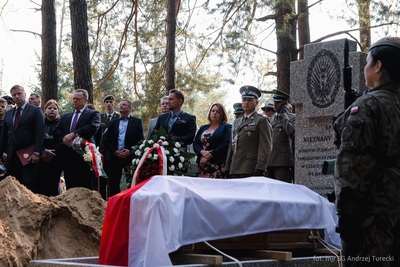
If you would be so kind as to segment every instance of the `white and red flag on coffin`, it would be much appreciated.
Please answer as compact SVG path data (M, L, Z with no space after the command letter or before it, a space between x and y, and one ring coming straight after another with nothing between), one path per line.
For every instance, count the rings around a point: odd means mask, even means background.
M172 266L169 254L184 245L192 244L200 242L265 232L296 229L327 229L324 237L332 239L326 240L340 247L340 238L335 231L337 217L334 205L323 197L304 186L287 183L263 177L252 177L240 179L214 179L173 176L154 176L154 177L114 196L109 199L106 211L100 248L99 263L102 264L135 267Z

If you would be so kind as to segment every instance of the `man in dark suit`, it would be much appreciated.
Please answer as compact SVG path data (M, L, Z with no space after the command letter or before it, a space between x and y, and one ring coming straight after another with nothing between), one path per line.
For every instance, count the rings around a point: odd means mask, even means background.
M100 127L100 115L98 111L86 108L88 101L88 92L84 89L76 89L73 95L73 100L72 104L74 111L61 116L60 121L53 134L60 142L60 156L63 160L63 170L67 188L80 187L84 187L90 189L96 188L96 181L88 163L72 148L72 141L78 136L95 144L94 135Z
M126 100L122 100L119 105L119 111L121 116L119 120L111 121L109 126L104 136L104 144L110 155L110 171L108 175L108 180L109 196L112 196L120 192L120 185L122 173L122 170L130 166L133 156L132 147L138 144L142 140L144 139L142 120L136 117L130 116L132 105L130 101Z
M99 152L103 155L103 168L108 177L110 174L110 154L106 149L104 145L104 135L111 121L116 120L120 118L120 114L114 111L116 104L114 95L107 95L103 100L104 106L106 110L100 116L100 122L101 122L99 130L96 132L95 137L96 144L99 148ZM99 179L100 185L99 189L103 199L108 199L107 192L107 186L108 182L106 178L100 177Z
M193 143L196 131L196 117L190 114L183 111L182 106L184 102L184 96L182 92L176 89L172 89L169 93L168 98L169 98L170 112L159 115L156 125L154 129L157 130L161 128L161 126L169 133L173 134L175 140L182 143L183 145L187 146Z
M106 109L104 113L101 113L100 118L101 124L100 128L96 134L95 139L97 147L98 146L100 146L100 151L101 153L105 152L105 149L101 142L103 136L111 121L115 120L120 118L120 114L119 114L114 110L116 105L115 98L113 95L107 95L103 100L104 105L105 109Z
M0 153L3 157L3 159L7 158L6 167L9 174L15 177L24 185L34 192L36 192L36 185L35 178L40 157L43 150L44 130L44 119L43 114L40 108L27 103L26 98L26 93L23 87L19 85L14 85L10 91L11 95L16 106L5 113L5 117L0 139ZM21 155L26 157L30 163L23 165L16 152L22 149L27 150ZM26 148L33 146L33 153ZM7 153L6 155L2 153Z
M239 89L242 97L242 105L244 112L244 116L235 120L233 124L233 130L232 139L228 150L228 154L226 164L226 170L228 171L231 178L242 178L252 176L263 176L267 169L267 164L272 148L272 128L267 118L256 112L256 109L261 93L259 89L253 86L244 86Z

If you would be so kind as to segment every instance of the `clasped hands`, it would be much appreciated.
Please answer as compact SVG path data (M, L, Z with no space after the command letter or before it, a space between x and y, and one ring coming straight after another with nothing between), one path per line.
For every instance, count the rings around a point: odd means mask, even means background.
M201 157L200 161L200 165L202 165L202 166L208 161L212 158L212 154L210 153L213 151L202 150L200 153Z
M130 152L128 149L122 149L120 150L116 150L114 153L114 155L118 158L125 158L129 156L130 156L131 153Z

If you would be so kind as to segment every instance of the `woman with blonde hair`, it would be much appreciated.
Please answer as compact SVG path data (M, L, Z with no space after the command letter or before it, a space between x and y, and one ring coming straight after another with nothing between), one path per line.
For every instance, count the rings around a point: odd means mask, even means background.
M209 124L203 125L201 126L196 135L193 145L193 149L197 156L198 170L197 177L214 178L226 178L225 171L225 163L233 126L227 122L227 114L223 105L218 103L212 104L208 113L208 118Z
M45 157L41 159L39 163L36 182L37 182L37 189L38 193L48 196L55 196L59 194L59 183L62 170L61 165L61 159L57 156L58 142L54 139L53 134L54 129L58 125L60 118L59 110L60 110L59 106L56 100L52 99L45 104L44 108L45 132L44 139Z

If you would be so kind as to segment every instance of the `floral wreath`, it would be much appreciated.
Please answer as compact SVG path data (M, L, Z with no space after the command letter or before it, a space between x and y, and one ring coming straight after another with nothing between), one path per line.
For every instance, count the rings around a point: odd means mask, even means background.
M185 175L190 167L190 159L195 156L193 153L187 152L186 148L179 142L174 140L174 136L165 131L162 126L159 130L155 130L155 135L149 140L143 140L137 145L132 148L134 156L131 167L132 180L128 182L128 188L130 184L132 186L146 180L155 175L170 175L181 176Z
M103 177L103 178L107 178L107 176L103 168L103 155L99 152L97 147L92 143L87 140L83 139L79 136L78 136L73 140L72 145L72 147L84 160L86 162L89 164L91 169L94 173L96 178Z

